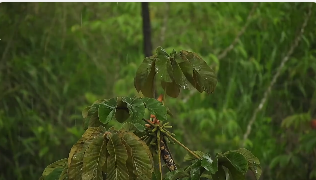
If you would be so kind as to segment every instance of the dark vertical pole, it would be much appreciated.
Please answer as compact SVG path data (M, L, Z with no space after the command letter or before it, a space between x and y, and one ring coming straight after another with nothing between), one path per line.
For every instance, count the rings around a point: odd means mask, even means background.
M148 57L152 55L152 50L151 33L150 15L149 10L149 3L147 2L143 2L141 3L142 7L142 11L143 27L143 37L144 53L145 57ZM153 96L154 98L157 97L157 94L155 86L155 81L154 79L153 81ZM155 77L153 78L155 79Z
M151 56L152 55L152 51L151 34L151 27L150 20L149 7L149 3L147 2L143 2L141 3L142 7L142 13L143 25L143 29L144 47L144 53L145 57Z

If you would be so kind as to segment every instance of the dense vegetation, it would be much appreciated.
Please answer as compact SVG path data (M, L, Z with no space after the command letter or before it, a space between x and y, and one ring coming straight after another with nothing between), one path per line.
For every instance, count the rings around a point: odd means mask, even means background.
M177 99L167 98L165 102L175 116L170 120L177 138L191 149L202 150L214 156L216 153L245 147L260 159L263 170L262 179L316 179L315 159L316 155L315 124L312 120L316 115L316 65L315 50L316 20L315 7L308 3L150 3L150 11L153 47L162 46L170 52L174 49L182 49L194 51L216 70L218 83L214 94L210 96L193 90L188 91L184 90ZM140 11L140 3L0 3L0 47L1 51L0 70L0 166L1 172L0 179L37 179L48 164L68 156L68 152L84 131L81 111L88 105L101 98L109 98L117 96L133 96L138 94L134 88L133 79L138 66L144 58L142 43L142 19ZM169 146L177 163L182 160L186 152L181 149Z

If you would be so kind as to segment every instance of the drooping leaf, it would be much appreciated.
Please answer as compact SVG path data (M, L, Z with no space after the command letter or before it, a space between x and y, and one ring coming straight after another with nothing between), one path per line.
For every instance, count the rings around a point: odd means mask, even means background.
M257 180L259 179L262 173L262 169L261 168L259 159L253 155L250 151L244 148L240 148L240 149L233 151L236 152L237 152L243 155L248 162L248 166L251 171L253 172L256 177Z
M189 177L189 174L186 172L180 169L173 171L169 171L169 172L165 174L165 176L164 180L175 180L186 177Z
M243 173L246 173L248 170L248 163L246 158L240 153L232 151L228 151L230 152L224 153L225 156L237 170Z
M109 154L109 156L107 159L107 180L127 180L129 179L128 170L126 166L126 162L128 158L128 155L125 147L118 133L113 133L112 135L108 136L109 141L107 145L107 149Z
M146 107L150 112L152 114L156 116L158 118L156 119L162 120L166 120L167 118L167 111L166 109L161 102L160 102L155 99L151 98L143 98L143 102L144 102Z
M59 160L47 166L44 170L42 174L43 179L50 179L50 180L54 179L54 178L58 180L60 175L65 167L67 167L67 158L65 158L60 160Z
M141 91L145 97L153 97L154 94L153 94L155 70L155 59L153 58L146 57L142 63L137 70L136 75L134 79L134 85L136 89L138 92Z
M102 168L104 164L106 161L106 153L107 141L102 137L104 136L99 136L94 139L89 145L85 153L83 158L83 162L82 179L85 180L103 180L102 173Z
M196 54L192 52L185 51L181 51L182 56L185 56L193 67L193 74L195 82L191 83L193 86L194 84L200 86L202 90L209 94L214 92L217 83L217 79L214 70L211 69L201 57Z
M112 120L115 114L116 110L117 102L116 103L116 98L113 98L106 100L102 103L99 104L98 112L99 118L99 119L103 124L107 124L110 120Z
M92 127L88 128L82 136L72 148L69 154L68 161L68 176L70 180L78 180L82 179L82 175L83 159L86 149L93 139L100 136L103 136L105 129L101 126L99 127Z
M132 156L131 158L133 166L135 170L134 172L139 179L145 179L143 180L151 179L153 170L153 165L152 167L153 161L152 156L150 151L148 147L139 137L134 134L130 132L124 133L123 140L127 146L131 149Z
M141 98L133 98L125 97L121 100L127 104L127 108L129 109L129 113L131 114L131 120L135 122L140 122L142 119L144 115L145 111L145 107L143 102Z
M172 82L172 80L170 76L171 73L172 75L172 69L169 56L165 51L165 50L160 47L159 46L156 50L156 54L157 58L155 65L156 74L159 80L166 82Z
M244 156L239 153L238 153L230 151L224 154L218 154L218 164L223 166L227 168L229 170L231 177L235 180L245 180L245 173L246 173L248 169L248 165L247 161L244 157Z
M175 98L178 97L178 96L180 92L181 86L175 83L175 81L169 82L161 81L161 85L164 90L168 96Z

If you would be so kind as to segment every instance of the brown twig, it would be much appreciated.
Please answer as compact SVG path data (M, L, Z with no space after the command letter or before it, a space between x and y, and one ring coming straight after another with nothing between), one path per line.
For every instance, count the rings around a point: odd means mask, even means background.
M225 57L228 53L229 52L234 48L240 38L245 32L245 31L249 25L251 21L250 21L253 16L255 11L257 8L259 4L260 3L254 3L254 4L248 16L245 24L241 30L239 32L232 43L221 53L218 57L219 60Z
M244 135L242 145L244 148L245 144L246 140L247 140L250 133L251 133L252 127L253 124L259 111L262 110L262 109L265 104L273 86L276 82L279 76L284 65L289 59L294 50L297 46L303 34L304 30L311 15L312 9L311 11L313 3L311 3L308 10L308 13L303 23L299 33L298 34L295 38L289 50L286 55L282 60L281 63L277 69L277 71L265 92L263 97L260 102L260 103L253 113L252 117L247 126L247 129Z

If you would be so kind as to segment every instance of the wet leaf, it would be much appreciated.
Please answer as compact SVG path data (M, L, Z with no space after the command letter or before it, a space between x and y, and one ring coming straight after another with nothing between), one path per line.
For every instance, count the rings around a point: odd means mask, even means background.
M165 107L163 106L162 102L157 101L156 99L150 98L143 98L143 102L144 102L146 107L150 112L152 114L156 116L158 118L156 119L162 120L166 120L167 118L167 111Z
M109 141L107 145L107 149L110 156L107 159L107 180L128 180L129 178L128 174L128 170L126 166L126 162L128 158L127 152L125 147L120 138L119 134L115 133L109 136L108 137Z
M94 139L89 145L85 153L83 158L83 162L82 179L85 180L103 180L102 173L102 168L104 164L106 161L106 149L107 143L103 136L101 136L94 138Z

